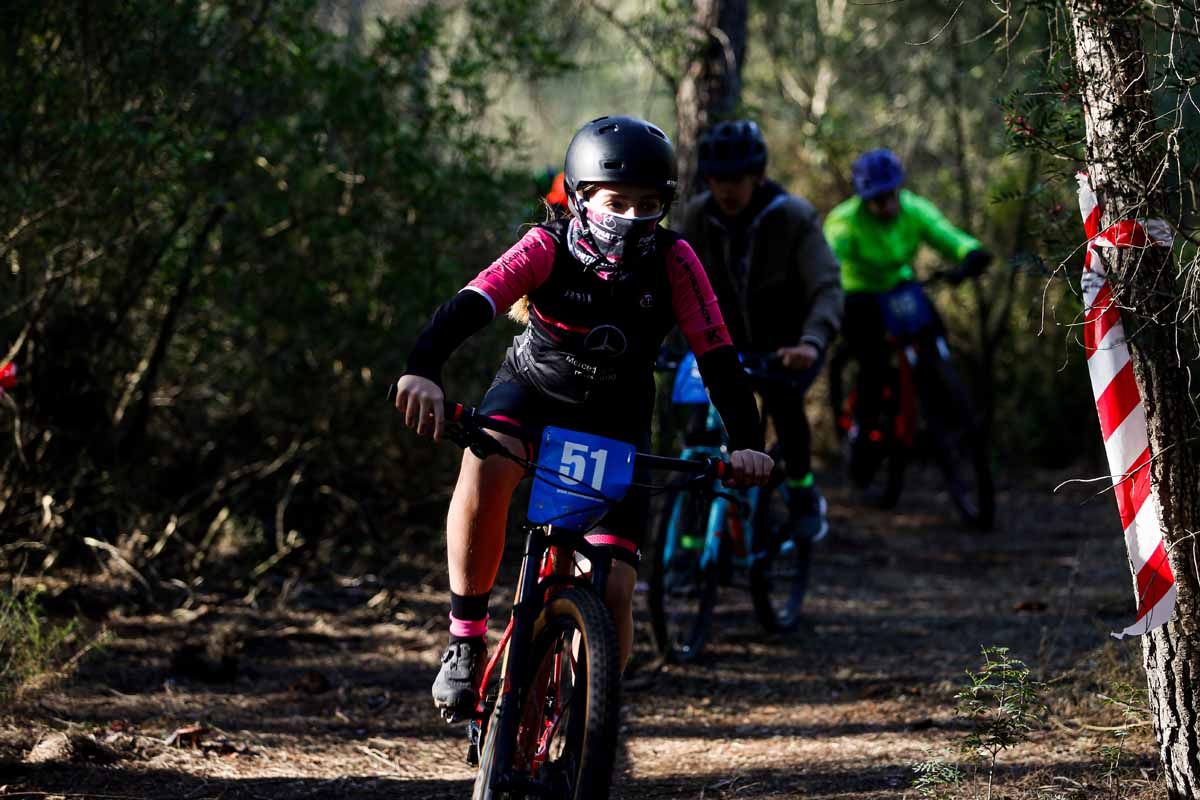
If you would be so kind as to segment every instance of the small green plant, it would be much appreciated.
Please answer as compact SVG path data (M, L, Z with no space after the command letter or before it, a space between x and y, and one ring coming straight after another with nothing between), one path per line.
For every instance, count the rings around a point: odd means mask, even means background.
M1145 691L1119 680L1110 689L1108 695L1100 695L1101 700L1107 705L1120 709L1124 724L1111 730L1114 741L1101 747L1101 756L1104 762L1104 776L1109 789L1114 798L1121 798L1121 765L1125 750L1125 743L1131 728L1149 724L1150 709L1145 706Z
M929 800L940 800L953 796L953 790L961 784L964 778L962 770L955 764L936 758L930 759L913 765L912 769L916 774L912 785L920 797Z
M74 621L61 626L43 620L37 593L12 594L0 592L0 697L6 697L34 681L57 671L68 659L69 646L78 631Z
M991 799L996 762L1001 752L1027 740L1029 733L1040 720L1046 708L1040 698L1042 685L1031 679L1029 670L1023 662L1010 656L1008 647L984 647L982 651L984 663L978 671L967 670L969 685L956 695L958 716L970 723L971 729L963 744L963 749L987 768L986 799Z

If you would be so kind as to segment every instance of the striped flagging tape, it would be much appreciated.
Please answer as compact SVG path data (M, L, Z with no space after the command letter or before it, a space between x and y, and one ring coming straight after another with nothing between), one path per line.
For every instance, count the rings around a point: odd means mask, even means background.
M1132 569L1136 578L1137 620L1114 638L1143 634L1169 621L1175 604L1176 589L1164 542L1159 501L1150 478L1150 452L1146 414L1134 376L1119 309L1114 300L1100 253L1101 248L1143 248L1151 246L1172 246L1171 229L1161 220L1123 220L1100 232L1101 207L1085 173L1078 173L1079 201L1088 242L1082 279L1085 311L1083 331L1089 371L1119 512Z

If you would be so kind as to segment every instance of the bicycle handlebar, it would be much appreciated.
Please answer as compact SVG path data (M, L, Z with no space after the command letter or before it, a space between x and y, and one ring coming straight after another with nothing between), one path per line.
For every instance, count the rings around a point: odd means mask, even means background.
M458 437L452 433L446 437L465 448L469 448L479 456L498 455L508 457L512 455L504 445L492 437L483 434L484 429L511 436L527 443L537 438L520 425L483 414L476 409L457 402L445 401L446 421L459 424L464 435ZM676 472L691 475L698 479L725 479L733 473L728 460L712 458L701 461L668 457L639 452L635 454L634 470L655 470ZM397 392L396 383L389 385L387 396L389 402L393 402Z

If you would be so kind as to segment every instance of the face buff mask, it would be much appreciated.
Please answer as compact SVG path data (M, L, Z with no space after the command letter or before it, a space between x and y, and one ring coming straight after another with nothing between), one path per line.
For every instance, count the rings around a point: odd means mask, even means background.
M654 252L656 228L663 214L643 217L621 217L583 205L587 220L586 229L577 217L572 219L568 232L568 245L573 256L603 277L610 278L621 277L630 262L649 255Z

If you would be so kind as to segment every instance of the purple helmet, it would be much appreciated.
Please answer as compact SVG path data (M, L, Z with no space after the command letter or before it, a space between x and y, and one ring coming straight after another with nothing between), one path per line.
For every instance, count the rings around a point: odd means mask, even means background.
M898 157L890 149L880 148L863 153L852 164L852 177L855 193L862 198L868 200L899 188L903 184L905 177L904 169Z

